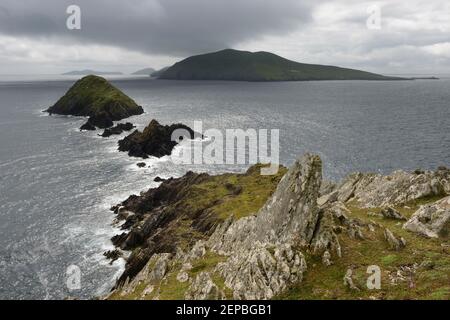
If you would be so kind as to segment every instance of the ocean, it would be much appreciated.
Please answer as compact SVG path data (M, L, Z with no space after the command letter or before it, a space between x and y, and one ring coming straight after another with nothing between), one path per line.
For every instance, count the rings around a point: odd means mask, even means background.
M188 170L216 173L245 171L246 165L174 165L169 157L146 159L148 166L142 169L135 166L140 160L117 151L117 141L125 135L100 138L98 132L81 132L77 129L87 120L79 117L50 116L42 112L63 95L74 82L75 78L33 76L26 78L0 78L0 299L38 299L91 298L104 295L110 290L123 268L125 261L119 260L110 265L102 253L113 248L109 238L120 231L112 224L115 215L108 209L133 194L158 185L153 180L157 175L164 178L181 176ZM260 83L210 81L174 81L154 80L143 77L128 78L114 77L111 82L144 107L146 114L126 119L142 130L153 118L164 124L182 122L192 127L193 121L202 121L204 129L280 129L280 161L287 166L305 152L315 152L323 158L325 178L337 180L354 171L389 173L394 170L434 169L441 165L450 166L450 79L403 81L331 81ZM69 290L67 269L73 265L80 269L80 289Z

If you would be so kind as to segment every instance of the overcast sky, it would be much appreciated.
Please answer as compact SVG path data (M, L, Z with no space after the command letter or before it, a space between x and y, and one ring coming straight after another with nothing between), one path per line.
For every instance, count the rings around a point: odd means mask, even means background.
M338 65L383 73L416 73L435 74L450 73L450 0L388 0L374 1L346 0L323 1L319 0L74 0L42 0L36 1L14 0L0 0L0 74L52 74L77 69L91 69L129 72L146 67L160 68L169 65L186 56L228 48L243 49L253 51L269 51L300 62ZM81 30L70 30L66 27L67 7L74 4L81 8ZM377 20L377 7L381 18Z

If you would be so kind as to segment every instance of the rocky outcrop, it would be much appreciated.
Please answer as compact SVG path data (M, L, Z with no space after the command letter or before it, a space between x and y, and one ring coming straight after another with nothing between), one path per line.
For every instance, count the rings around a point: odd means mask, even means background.
M301 160L297 161L280 182L276 191L256 215L233 222L229 220L222 225L218 227L207 243L207 247L218 254L228 256L227 260L217 265L216 270L225 280L226 287L232 290L234 299L269 299L286 289L291 284L301 281L307 266L301 247L308 246L312 242L319 218L319 210L317 202L321 180L322 167L320 158L312 155L306 155Z
M216 284L212 281L209 273L205 272L201 272L194 280L187 291L185 297L188 300L218 300L224 298L224 293L220 291Z
M430 238L448 237L450 233L450 197L446 197L431 204L422 206L418 211L414 213L412 217L404 224L403 228L413 232L415 232Z
M358 202L362 207L383 207L400 205L423 198L444 196L450 192L450 170L438 170L434 172L430 171L425 171L422 173L410 173L403 171L396 171L390 175L354 173L345 178L337 187L338 193L338 200L344 202L351 200Z
M119 135L123 133L125 131L129 131L136 127L131 123L127 122L125 123L120 123L113 127L105 129L103 133L100 135L103 137L109 137L112 135Z
M105 112L99 112L89 117L88 121L83 125L80 128L80 130L94 130L97 128L103 129L112 127L113 126L113 122L109 114Z
M292 242L310 244L319 218L319 210L317 202L321 180L322 168L321 160L318 156L306 155L301 160L297 161L280 182L274 194L256 216L239 220L224 229L224 227L218 229L211 238L212 247L214 251L223 252L232 252L238 242L240 246L247 245L251 247L257 242L265 244L270 243L275 244Z
M93 127L106 128L113 126L112 121L116 121L124 119L134 115L138 115L144 112L141 106L139 106L130 98L117 88L112 85L105 79L99 76L89 75L79 80L68 90L66 94L62 97L52 106L45 111L51 114L69 115L90 117L88 123L82 126L82 130L92 130Z
M389 206L390 207L383 208L380 213L384 218L398 220L407 220L399 211L394 208Z
M195 138L195 134L193 130L187 126L182 124L163 125L159 124L156 120L152 120L149 125L145 128L143 132L137 131L137 130L123 139L119 141L119 151L128 152L128 155L134 157L148 158L148 156L162 157L168 155L170 155L174 147L178 144L178 140ZM176 138L176 140L172 140L172 135L175 131L180 133Z
M195 299L265 299L278 298L290 289L301 288L303 279L318 268L321 275L329 269L333 274L327 280L336 281L352 299L355 294L365 294L367 251L373 249L374 259L381 259L388 269L393 259L402 259L416 250L417 237L402 231L400 222L391 220L404 220L418 204L404 204L410 201L421 199L420 203L446 193L448 189L448 170L440 169L435 172L397 173L387 176L368 174L353 174L337 185L327 182L322 186L322 164L319 157L307 154L296 162L283 177L267 201L249 214L238 218L231 212L252 195L246 193L246 185L234 177L230 180L226 174L220 178L189 173L185 177L164 181L159 187L129 198L114 210L125 222L122 227L131 231L114 238L115 244L126 250L133 250L115 293L132 292L137 288L142 289L154 299L161 298L166 299L174 286L183 294L176 298ZM431 236L448 237L450 198L446 198L420 208L405 225L405 229ZM233 202L220 217L213 213L228 198L236 198L243 202ZM252 178L252 186L263 184L259 175ZM402 254L386 254L386 249L397 251L402 250ZM220 194L219 198L208 199L211 194ZM378 198L377 191L385 195L386 199ZM203 187L191 189L197 182ZM152 272L161 276L155 278L150 276ZM220 188L214 184L222 180ZM376 207L372 213L367 207ZM247 175L256 170L250 168ZM162 254L167 254L161 263ZM430 248L427 243L422 248ZM385 256L376 256L380 252Z
M249 180L253 184L254 179L259 179L263 185L259 196L267 198L270 193L270 187L275 188L282 175L283 167L278 176L260 176L258 169L250 168L245 174L226 174L222 176L212 176L190 172L180 178L172 178L165 180L156 188L151 189L138 195L134 195L111 209L116 213L118 222L122 222L121 227L124 231L111 239L115 245L123 250L133 250L127 261L125 270L118 282L118 286L135 277L144 267L154 254L165 253L175 253L180 249L192 249L190 260L205 254L206 249L197 242L210 236L216 226L224 222L224 218L213 209L224 202L223 193L230 202L237 197L247 197L242 194L246 188L245 181ZM205 195L205 187L224 191L210 195ZM243 180L244 183L233 185L228 181L228 177L233 181Z
M397 238L387 227L384 231L384 236L391 250L399 251L400 250L406 246L406 241L405 239L401 237Z

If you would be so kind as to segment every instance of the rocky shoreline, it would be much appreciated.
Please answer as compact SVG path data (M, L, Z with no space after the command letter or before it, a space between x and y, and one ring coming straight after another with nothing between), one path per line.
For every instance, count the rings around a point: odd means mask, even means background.
M340 274L336 290L341 291L341 298L385 299L395 292L394 298L403 297L405 292L397 289L404 286L425 287L424 292L416 290L414 298L422 298L439 292L448 297L448 283L450 260L448 256L450 225L450 170L442 167L435 171L395 172L389 175L354 173L336 184L322 180L322 162L318 156L306 155L294 164L283 177L284 172L271 181L256 181L260 188L267 184L272 186L272 191L262 196L265 200L242 215L239 211L247 199L242 193L257 195L260 190L248 190L251 179L260 179L253 168L243 175L212 176L190 172L181 178L169 180L139 196L133 196L114 208L118 220L124 220L123 233L113 238L114 244L121 249L133 251L127 261L126 269L108 299L245 299L300 298L307 293L315 298L333 298L333 291L328 289L319 294L312 292L309 277L313 278L318 269L323 273L321 281L326 281L331 275ZM367 265L379 263L398 256L399 262L386 267L385 274L393 290L373 292L364 288L364 282L356 276ZM234 197L233 206L225 205L225 210L219 210L223 204L219 199L226 201ZM420 279L431 273L437 278L432 281ZM216 193L219 184L223 191L209 200L210 194ZM429 270L420 266L429 263L436 265ZM236 184L242 177L246 177L246 183ZM203 204L196 206L202 199L209 199ZM437 286L434 292L426 286ZM435 252L430 263L430 252Z
M289 169L281 167L277 176L260 176L261 165L252 166L243 174L224 174L215 176L190 172L179 178L155 179L160 185L138 195L134 195L112 208L122 232L111 239L116 249L103 253L111 262L127 256L125 270L107 298L112 299L421 299L450 298L450 170L441 166L435 171L416 170L412 172L396 171L389 175L358 173L351 174L338 183L322 180L322 160L316 155L306 154ZM82 130L105 129L101 136L106 137L133 130L132 123L120 123L115 126L113 122L143 112L142 108L101 77L89 76L79 80L47 113L90 116ZM154 119L142 132L137 130L119 141L119 151L127 152L129 156L142 158L168 156L181 139L202 137L184 124L161 125ZM384 288L374 292L365 288L367 269L375 266L381 270ZM177 141L172 141L172 134L177 130L184 132ZM146 163L140 162L137 167L145 167Z

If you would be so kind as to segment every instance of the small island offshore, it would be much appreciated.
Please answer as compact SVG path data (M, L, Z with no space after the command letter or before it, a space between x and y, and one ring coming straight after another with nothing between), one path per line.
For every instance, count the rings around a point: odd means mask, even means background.
M412 172L396 171L389 175L356 172L336 183L322 179L322 160L318 155L306 154L298 159L289 169L282 166L276 175L262 176L259 171L266 165L255 165L242 174L230 173L219 175L190 172L179 178L155 179L160 185L127 199L111 208L116 216L115 222L122 231L111 239L116 248L103 254L111 260L126 259L125 269L111 292L104 299L388 299L445 299L449 297L450 271L450 169L442 166L435 171L416 170ZM104 137L133 129L133 124L113 124L118 120L143 113L143 109L127 96L104 79L96 76L88 76L78 81L48 112L66 115L89 116L88 125L119 132L104 131ZM142 158L169 156L176 145L170 134L180 128L189 133L192 140L197 134L184 124L161 125L155 118L141 133L138 129L118 142L118 151L127 151L129 156ZM379 280L372 283L378 290L368 287L367 272L380 272Z

